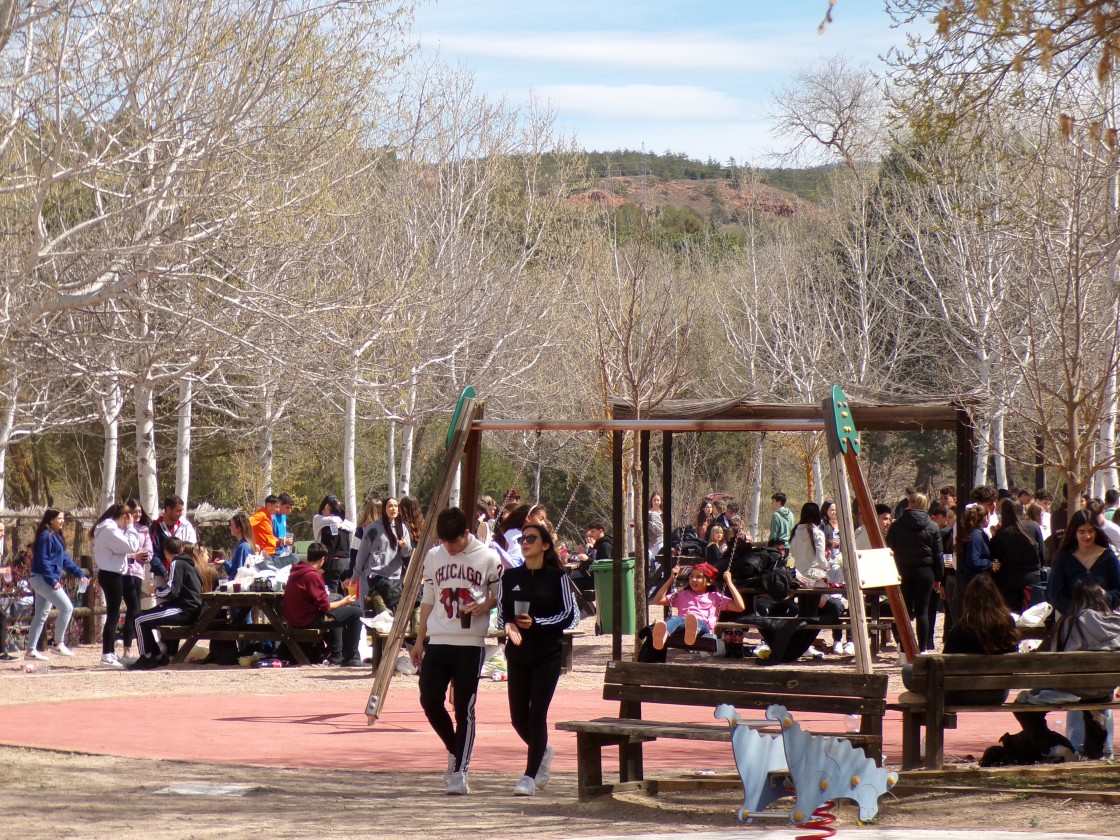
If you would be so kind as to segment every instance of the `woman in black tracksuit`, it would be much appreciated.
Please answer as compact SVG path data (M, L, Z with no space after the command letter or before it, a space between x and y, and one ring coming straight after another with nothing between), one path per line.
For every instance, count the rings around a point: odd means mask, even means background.
M994 576L995 582L1008 608L1015 613L1022 613L1026 601L1026 590L1028 586L1040 583L1044 561L1043 536L1039 525L1029 520L1019 512L1018 505L1010 499L1004 499L1000 506L1000 529L990 538L989 549L992 562L999 562L999 569Z
M578 624L579 616L572 589L555 548L553 537L546 528L526 523L519 539L525 565L506 569L501 576L499 595L499 624L505 627L507 637L508 695L512 726L529 748L525 773L514 788L514 795L531 796L548 782L553 749L548 744L548 710L561 672L563 631Z
M935 587L945 576L940 532L936 524L929 519L927 496L915 494L909 498L909 507L891 525L886 535L886 543L891 548L901 580L900 589L911 618L916 621L918 650L926 650L930 632L928 606Z

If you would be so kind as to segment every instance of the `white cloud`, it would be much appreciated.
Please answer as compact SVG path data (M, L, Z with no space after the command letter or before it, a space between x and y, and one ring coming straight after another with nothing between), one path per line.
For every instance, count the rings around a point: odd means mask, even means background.
M538 86L534 90L536 95L564 115L580 115L618 119L638 119L671 121L690 120L724 121L738 118L742 109L739 101L723 92L695 86L671 86L635 84L614 86L603 85L559 84Z
M710 33L679 33L669 34L582 32L548 33L521 32L517 33L434 33L425 35L421 42L427 47L438 47L442 52L486 58L571 64L585 67L734 72L774 72L799 61L810 60L821 50L821 41L815 34L805 33L776 38L736 39ZM885 46L878 37L863 45L846 41L842 48L849 53L874 53Z

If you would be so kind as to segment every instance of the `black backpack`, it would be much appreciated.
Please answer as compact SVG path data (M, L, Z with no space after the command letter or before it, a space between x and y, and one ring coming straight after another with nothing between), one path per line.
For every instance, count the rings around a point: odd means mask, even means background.
M340 528L333 532L331 526L327 525L322 528L318 540L326 547L328 554L327 568L336 569L340 564L340 560L343 567L348 566L351 546L351 532Z
M670 536L670 548L678 551L679 557L701 558L705 556L707 544L699 538L694 527L689 525L679 527L673 530Z

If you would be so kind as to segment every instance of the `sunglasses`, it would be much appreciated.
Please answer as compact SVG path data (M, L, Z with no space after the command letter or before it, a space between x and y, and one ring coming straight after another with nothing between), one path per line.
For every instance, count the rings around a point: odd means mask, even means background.
M517 538L518 544L523 545L531 545L537 542L541 538L536 535L528 535Z

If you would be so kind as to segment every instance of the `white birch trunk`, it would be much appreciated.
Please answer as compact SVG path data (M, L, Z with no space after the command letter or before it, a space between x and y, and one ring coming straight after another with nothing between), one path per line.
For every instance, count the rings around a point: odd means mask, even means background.
M752 540L758 539L760 531L759 519L762 499L763 447L765 439L765 432L755 433L752 457L751 486L752 487L748 509L747 525Z
M15 426L17 403L19 388L19 381L18 376L12 378L10 386L11 390L8 395L5 407L2 426L0 426L0 509L6 509L6 461L8 452Z
M813 498L818 504L824 501L824 493L821 460L820 453L815 453L812 457L811 463L813 490Z
M973 485L978 486L986 484L987 478L987 463L989 455L989 429L987 423L977 423L976 428L976 462L974 474Z
M176 466L175 493L184 500L185 505L189 508L189 499L193 414L193 380L189 375L180 378L179 389L178 422L176 448Z
M346 401L343 436L343 453L344 497L347 514L354 519L357 515L357 501L355 454L356 444L356 419L357 397L352 391L347 396Z
M388 485L388 495L393 498L397 498L397 490L396 483L397 479L395 447L396 425L395 421L390 420L387 436Z
M104 441L103 447L102 478L99 510L106 510L115 500L117 492L117 471L119 459L119 416L116 412L109 416L102 416L102 422Z
M1120 488L1120 472L1115 464L1117 396L1116 370L1112 375L1107 377L1104 396L1104 413L1100 427L1099 438L1099 450L1097 463L1106 465L1100 474L1104 490Z
M141 381L136 386L134 399L135 407L135 428L136 456L140 501L146 511L158 511L158 483L156 453L154 434L154 405L152 385L146 381Z
M448 507L460 507L462 471L461 461L456 469L453 481L450 489L448 503Z
M264 422L261 429L257 452L259 473L261 478L261 492L258 497L263 499L272 493L272 478L274 459L274 447L275 425L273 395L271 387L265 386L263 408Z
M1007 463L1004 442L1004 413L1002 407L996 409L992 419L991 436L991 447L994 460L995 480L997 488L1008 488L1007 477Z
M410 488L414 449L416 424L410 419L402 423L402 432L399 479L397 483L397 489L402 497L409 494Z

